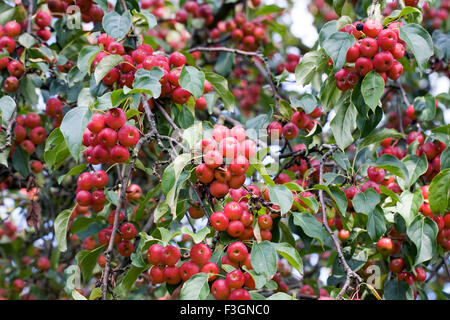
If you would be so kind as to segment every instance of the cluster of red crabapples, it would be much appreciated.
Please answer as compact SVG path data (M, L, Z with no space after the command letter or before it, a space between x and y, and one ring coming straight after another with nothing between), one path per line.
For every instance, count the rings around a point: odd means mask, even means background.
M134 50L127 52L122 44L116 41L106 34L100 34L97 40L97 44L103 46L104 51L100 51L95 57L91 66L93 70L102 59L111 54L120 55L126 60L110 70L102 80L104 84L111 86L118 85L118 87L122 87L126 86L132 89L136 71L140 69L150 70L154 67L158 67L162 70L164 74L160 80L161 86L161 98L170 97L173 102L180 104L185 104L189 99L192 96L190 92L182 88L179 83L179 80L182 68L186 63L186 58L181 52L174 52L168 57L163 54L154 54L153 49L149 44L141 44ZM206 109L206 99L202 96L196 100L196 108L202 110ZM210 92L213 88L209 82L205 79L204 86L204 93ZM148 102L153 109L154 103L152 98ZM144 111L141 106L139 111Z
M397 80L403 72L403 66L398 60L404 56L405 52L404 42L399 37L399 28L403 25L399 22L394 22L390 24L384 30L381 21L370 19L364 23L360 22L356 22L351 25L347 25L341 28L340 31L347 32L356 38L356 43L348 49L346 57L347 66L336 72L335 76L337 88L342 91L352 89L361 78L374 69L386 82L389 78L393 80Z
M211 40L217 40L223 35L230 35L237 48L247 51L255 51L258 47L260 42L267 44L269 40L266 36L266 32L265 30L266 26L262 21L273 19L271 16L262 16L248 22L244 13L240 13L235 15L234 19L226 21L219 21L216 28L212 29L210 34Z
M126 124L126 116L123 110L119 108L115 108L108 110L105 114L97 113L94 114L83 135L82 144L87 147L84 153L84 157L89 164L109 164L122 163L128 160L130 154L128 148L133 147L138 143L140 136L139 130L135 126Z
M296 138L300 133L300 129L304 129L308 132L311 131L318 122L316 119L322 115L322 111L320 107L316 107L311 113L307 114L303 110L294 112L289 122L284 125L283 126L280 122L274 121L269 124L267 128L267 132L270 138L274 139L278 139L282 136L288 140L292 140Z
M228 193L230 189L239 189L244 183L246 178L245 173L249 166L249 159L256 155L257 149L256 143L250 139L246 139L247 135L246 130L241 126L235 126L231 129L222 125L216 125L212 132L212 137L201 140L201 148L203 156L203 162L196 167L196 178L205 185L209 185L209 190L211 195L219 199L224 197Z

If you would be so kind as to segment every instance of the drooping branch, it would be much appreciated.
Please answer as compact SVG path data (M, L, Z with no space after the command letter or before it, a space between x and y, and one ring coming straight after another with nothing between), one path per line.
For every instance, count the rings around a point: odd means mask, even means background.
M322 214L322 223L329 234L333 242L337 252L339 260L344 269L346 273L346 280L337 297L337 299L341 299L350 285L352 279L356 279L357 281L362 282L362 278L351 269L346 261L339 243L330 227L328 226L324 198L323 194L323 190L319 190L319 198L321 206ZM323 173L324 163L329 156L336 150L336 146L329 146L329 150L323 155L320 161L319 178L319 184L323 184Z

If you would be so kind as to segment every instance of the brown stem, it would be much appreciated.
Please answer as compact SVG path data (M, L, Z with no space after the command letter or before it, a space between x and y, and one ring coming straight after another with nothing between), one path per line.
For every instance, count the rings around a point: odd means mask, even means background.
M337 297L337 299L342 299L342 298L349 286L352 278L353 278L361 282L364 280L352 270L347 263L343 254L339 243L330 227L328 226L324 198L323 194L323 190L319 190L319 198L321 206L322 212L322 223L329 234L333 242L338 254L339 259L347 275L346 280ZM323 184L323 171L324 163L328 156L332 154L336 148L335 146L331 146L331 147L323 156L320 162L319 180L319 184Z

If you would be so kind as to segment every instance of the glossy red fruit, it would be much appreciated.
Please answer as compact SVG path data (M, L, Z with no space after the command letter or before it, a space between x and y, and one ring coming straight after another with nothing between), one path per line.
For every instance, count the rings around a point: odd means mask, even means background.
M229 288L226 280L224 279L219 279L215 281L214 282L211 287L211 293L215 299L220 300L227 300L230 294L230 288Z
M206 244L202 243L198 243L193 246L190 251L190 255L191 261L192 261L198 265L202 266L203 265L211 258L211 250Z
M211 215L210 220L211 220L211 224L215 230L220 231L225 231L227 228L229 223L229 219L228 218L224 213L219 211L220 212L215 212Z
M397 274L402 272L405 266L405 263L403 259L401 258L395 258L397 259L392 259L389 265L390 270L394 273L398 273Z
M161 258L163 249L164 249L161 245L157 244L153 244L148 248L147 253L147 259L150 264L157 265L161 263Z
M173 266L177 263L181 256L180 250L172 245L165 246L161 253L161 262L169 266Z
M240 262L245 260L248 254L248 250L244 243L240 242L234 242L229 245L227 249L227 256L231 262Z
M377 243L377 250L383 255L388 255L392 253L393 249L393 244L392 239L385 237L383 237L379 239Z

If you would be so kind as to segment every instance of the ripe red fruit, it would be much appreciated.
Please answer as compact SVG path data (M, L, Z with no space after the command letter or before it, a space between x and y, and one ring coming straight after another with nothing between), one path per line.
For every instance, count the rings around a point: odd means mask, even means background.
M51 16L48 12L44 11L38 11L36 14L34 21L35 21L37 25L41 28L44 28L51 25Z
M202 266L203 265L211 258L211 250L206 244L202 243L198 243L193 246L190 251L190 255L191 261L192 261L198 265Z
M204 163L202 163L196 167L196 175L197 179L203 183L207 184L211 182L214 178L214 171L210 168Z
M226 280L224 279L219 279L215 281L214 282L211 287L211 292L214 298L218 300L227 300L230 294L230 288L229 288Z
M17 293L21 293L23 289L25 286L25 282L21 279L15 279L12 284L13 287L13 291Z
M161 253L161 262L169 266L173 266L177 263L181 256L180 250L172 245L165 246Z
M161 263L161 258L162 252L164 248L160 245L156 243L150 246L147 251L147 259L150 264L157 265Z
M380 72L385 72L389 70L393 65L394 59L392 53L388 51L381 51L375 55L373 59L373 63L375 70L379 71Z
M427 276L426 272L423 268L419 267L416 267L415 269L416 273L415 280L418 282L423 282L425 281Z
M108 177L107 173L103 170L96 170L91 176L91 180L92 186L98 189L104 188L107 185L108 181ZM86 189L84 190L89 190L87 189Z
M371 188L375 190L376 192L380 193L380 189L378 184L376 182L370 181L368 181L361 185L361 192L364 192L366 189Z
M420 0L405 0L405 5L408 6L414 7L418 5L419 1Z
M227 203L224 208L224 213L230 221L231 220L238 220L240 219L243 212L243 210L241 206L238 202L234 201Z
M424 144L421 146L422 150L425 154L428 160L430 161L437 156L438 152L436 147L432 142L428 142Z
M45 129L42 127L39 126L32 129L29 135L30 140L36 145L38 145L44 142L47 136Z
M304 111L295 111L291 118L291 122L295 124L299 129L306 128L310 120L309 118Z
M120 226L119 231L121 235L122 238L126 240L130 240L135 238L137 234L137 230L134 224L132 223L127 222L125 223L124 223Z
M0 48L1 50L6 49L8 52L10 54L14 52L16 45L14 39L8 36L4 36L0 38Z
M399 79L403 72L403 66L400 62L396 61L393 61L392 67L389 70L387 74L390 79L395 80Z
M85 190L80 190L76 195L76 200L79 205L84 206L88 206L91 204L91 200L92 200L90 192Z
M393 244L392 239L385 237L383 237L379 239L377 243L377 250L383 255L388 255L392 253L393 249Z
M169 57L169 63L174 66L176 67L180 67L186 64L186 57L180 52L173 52Z
M107 220L110 225L112 226L114 223L115 216L116 210L112 210L108 216ZM125 218L125 216L123 212L121 211L119 214L118 223L121 223Z
M230 136L223 139L219 142L218 150L222 155L223 157L227 158L232 159L237 156L239 144L236 138Z
M272 139L278 139L281 137L283 129L283 127L281 123L274 121L268 125L267 130L268 136Z
M390 51L392 54L394 58L394 59L398 60L404 56L405 52L405 47L400 43L396 43L395 45Z
M25 150L29 155L32 155L34 153L35 149L35 145L30 140L26 139L20 143L21 148Z
M298 136L299 132L299 129L294 123L290 122L283 126L282 132L284 137L288 140L290 140L294 139Z
M398 276L398 280L407 282L410 286L412 286L414 282L414 275L412 273L408 272L401 272Z
M174 285L178 284L181 280L181 278L178 267L173 266L169 266L165 268L164 268L163 272L164 280L165 281L169 284Z
M187 103L187 102L191 96L191 93L181 87L178 87L174 89L171 95L174 102L179 104L183 104Z
M257 153L257 147L255 142L251 140L244 140L239 146L239 152L243 155L248 159L250 159L254 157Z
M111 86L118 81L120 77L120 73L118 69L119 68L114 67L106 74L102 80L105 85Z
M374 38L378 36L378 35L383 29L383 27L380 21L372 19L368 19L364 24L363 29L363 31L366 36Z
M39 270L44 272L50 269L50 260L46 257L40 257L37 262L37 265L36 265Z
M188 280L194 275L200 272L200 269L198 265L193 262L189 261L186 261L180 266L179 271L180 276L183 281L187 281Z
M213 213L210 218L211 222L211 224L215 230L220 231L225 231L227 228L229 223L229 219L227 217L224 213L224 212L219 211Z
M422 145L424 143L424 139L423 135L419 132L415 131L413 131L409 133L406 139L408 145L409 145L415 141L417 138L417 140L419 143L419 145Z
M117 145L112 148L111 147L110 154L111 160L116 163L122 163L127 161L130 155L128 149L120 145Z
M238 269L236 269L226 275L226 280L228 287L232 288L233 289L237 289L242 288L245 282L244 274Z
M360 56L360 50L358 42L348 49L346 56L346 62L351 63L356 62L356 61Z
M428 202L423 202L419 208L419 212L421 212L424 216L433 217L433 214L430 207Z
M394 273L398 273L397 274L402 272L405 266L405 263L403 259L401 258L395 258L397 259L392 259L389 265L390 270Z
M368 168L368 176L370 180L377 183L381 183L384 179L385 175L385 171L384 169L371 166L371 167Z
M118 42L114 41L113 40L106 48L106 49L109 53L117 55L123 55L125 52L125 50L122 44Z
M126 116L122 109L117 108L113 108L113 109L108 110L106 114L105 115L105 122L107 126L113 129L118 129L122 127L126 122Z
M232 237L240 237L244 231L245 228L241 221L237 220L233 220L235 221L230 221L226 230L228 234Z
M240 288L241 289L236 289L231 292L228 298L230 300L249 300L251 299L250 294L246 289Z
M20 24L15 21L9 21L4 25L3 29L5 34L8 36L13 38L18 36L19 35L21 31L21 27Z
M341 242L343 242L347 241L347 240L350 235L350 231L344 229L340 229L338 234L338 238L339 238Z
M105 128L105 119L104 115L99 113L94 113L91 120L88 124L87 127L90 131L94 133L98 133L103 129Z
M156 265L152 267L149 272L149 280L154 284L159 284L164 282L164 276L163 269L160 267Z
M244 243L240 242L234 242L229 245L227 249L227 255L228 259L232 262L240 262L245 260L248 254L248 250Z
M376 39L372 38L368 37L370 38L365 38L362 40L359 48L360 54L362 57L371 58L378 52L378 43Z
M38 114L34 113L30 113L28 114L27 114L24 120L24 126L29 128L31 129L37 127L41 125L41 120Z
M394 48L398 40L396 32L391 29L388 28L381 31L378 35L377 39L379 47L383 50L390 50Z
M229 191L229 187L226 183L222 183L218 181L213 181L211 184L209 189L212 196L219 199L224 197Z
M129 125L124 125L126 126L121 127L118 133L118 139L121 145L122 145L126 147L131 147L135 146L138 142L140 137L140 134L137 128L133 126Z
M415 115L415 112L414 105L409 105L406 110L406 115L413 120L416 120L417 119Z
M273 222L272 218L267 214L263 214L265 215L261 215L258 219L258 224L261 230L267 229L269 230L272 228Z
M214 169L220 166L223 162L223 157L221 153L219 151L215 150L209 150L204 156L204 161L207 166L212 169Z
M23 63L17 60L11 60L8 64L7 69L10 75L19 78L24 72L24 68Z
M42 172L43 168L43 166L41 162L37 160L33 160L30 162L30 166L31 170L35 173L39 173Z
M10 76L6 78L3 84L3 87L6 92L16 92L19 86L19 80L14 76Z
M239 155L231 161L229 167L230 170L233 175L237 176L245 174L249 166L249 162L248 160L245 156Z
M208 281L212 281L216 279L218 275L217 274L219 273L219 269L216 263L212 262L208 262L204 264L200 271L200 272L204 273L208 273L211 274L209 278L208 277Z

